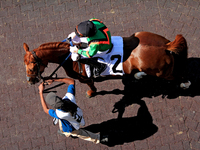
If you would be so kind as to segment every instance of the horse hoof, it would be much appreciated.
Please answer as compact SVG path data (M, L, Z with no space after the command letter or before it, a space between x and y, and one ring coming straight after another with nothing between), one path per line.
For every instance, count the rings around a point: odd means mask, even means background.
M138 72L134 74L134 77L138 80L144 78L142 77L148 75L144 72Z
M185 83L181 83L180 86L182 89L188 89L190 87L191 83L190 81L189 81Z
M89 96L87 92L86 91L86 96L87 98L91 98L92 96L90 94Z
M95 94L95 92L89 90L89 91L86 92L86 97L89 98L93 97Z

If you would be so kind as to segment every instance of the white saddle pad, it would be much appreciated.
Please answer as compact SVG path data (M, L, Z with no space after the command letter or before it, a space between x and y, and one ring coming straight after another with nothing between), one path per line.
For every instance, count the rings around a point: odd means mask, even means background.
M123 62L123 38L119 36L112 36L111 39L113 46L112 50L110 51L108 51L108 53L102 56L100 60L99 58L98 60L100 63L104 63L107 64L107 67L104 72L101 73L101 76L110 75L118 75L122 76L124 74L122 62Z

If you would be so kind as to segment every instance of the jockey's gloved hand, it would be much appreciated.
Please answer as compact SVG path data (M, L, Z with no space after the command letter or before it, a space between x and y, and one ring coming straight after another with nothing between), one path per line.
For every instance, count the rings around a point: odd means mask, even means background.
M80 59L80 55L76 53L72 53L71 55L71 59L74 61L78 61Z
M75 32L73 32L69 34L68 37L69 38L73 39L76 35Z
M78 48L75 46L70 46L70 52L72 53L71 56L71 57L73 61L77 61L80 57L78 53Z
M75 46L70 46L70 52L73 53L78 53L78 48Z

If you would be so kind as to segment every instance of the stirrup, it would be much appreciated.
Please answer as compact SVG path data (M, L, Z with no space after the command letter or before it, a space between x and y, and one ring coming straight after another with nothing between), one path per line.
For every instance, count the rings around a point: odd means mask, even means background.
M104 70L105 72L106 66L107 65L102 63L100 68L94 68L93 73L93 75L95 78L100 76L100 75Z

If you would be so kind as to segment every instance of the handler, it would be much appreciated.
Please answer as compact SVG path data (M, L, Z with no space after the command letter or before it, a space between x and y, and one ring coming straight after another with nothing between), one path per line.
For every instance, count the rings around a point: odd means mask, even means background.
M73 79L65 78L61 78L59 79L55 79L47 80L47 83L50 84L54 82L55 81L59 82L63 82L67 84L69 84L67 92L63 98L58 97L55 93L52 92L47 95L45 100L44 101L43 93L44 87L44 83L41 83L38 88L39 88L39 93L41 101L42 106L45 113L49 114L50 116L54 117L54 124L56 124L56 119L59 123L59 126L60 130L58 130L58 134L59 133L66 136L67 137L71 136L72 137L78 137L84 140L90 141L96 144L100 142L100 134L96 134L80 128L80 126L84 126L86 124L85 123L82 110L76 105L75 94L75 82ZM46 103L46 102L54 108L55 109L49 109Z

